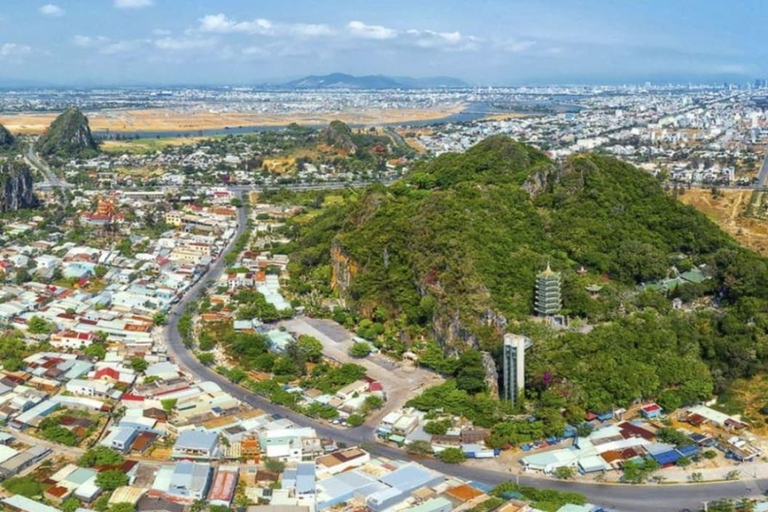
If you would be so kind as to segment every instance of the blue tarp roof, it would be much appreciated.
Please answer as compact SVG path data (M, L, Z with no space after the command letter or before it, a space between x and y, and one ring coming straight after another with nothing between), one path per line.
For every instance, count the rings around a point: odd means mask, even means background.
M684 456L676 450L667 451L659 453L652 455L652 458L656 460L659 464L659 465L663 466L677 462L677 461Z
M698 446L694 445L689 445L687 446L679 447L677 451L682 455L686 457L690 457L697 454L700 450Z

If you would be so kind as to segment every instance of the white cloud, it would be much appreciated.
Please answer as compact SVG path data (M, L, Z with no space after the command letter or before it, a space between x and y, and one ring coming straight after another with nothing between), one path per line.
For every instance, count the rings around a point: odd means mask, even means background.
M464 51L475 50L479 48L480 39L473 36L466 36L457 31L451 32L438 32L430 30L422 30L410 29L404 34L409 38L409 42L414 45L421 48L426 48L443 49L451 51Z
M127 9L135 9L140 8L149 7L154 5L154 0L114 0L114 5L116 8Z
M266 34L270 33L272 28L272 24L269 20L261 18L250 21L245 21L239 22L231 19L222 13L213 15L207 15L199 19L200 25L199 30L203 32L218 33L237 33Z
M65 12L62 8L56 5L52 4L47 4L40 7L39 10L40 14L47 17L62 17Z
M180 51L185 50L209 48L216 45L216 40L211 38L206 39L184 38L178 38L167 37L154 41L154 45L158 48L164 50Z
M14 43L4 43L0 45L0 60L8 61L12 63L22 63L22 57L32 52L32 48L26 45Z
M109 41L109 39L102 36L98 36L94 37L82 35L77 35L72 38L71 42L75 46L86 48L92 47L98 44L103 44Z
M172 33L172 31L164 29L154 29L153 31L152 29L152 34L158 36L170 36Z
M494 44L496 48L506 52L515 53L519 53L527 51L534 47L537 44L536 41L530 40L519 40L514 39L510 40L506 40L498 41Z
M287 28L290 33L300 37L311 37L332 36L336 34L336 30L333 28L325 24L317 24L295 23L297 24L288 25Z
M109 55L132 52L137 50L151 41L143 39L140 40L130 40L118 41L113 43L107 44L99 49L100 53Z
M365 39L381 40L394 39L397 35L397 31L393 29L378 25L368 25L360 21L350 21L347 26L348 30L352 36Z

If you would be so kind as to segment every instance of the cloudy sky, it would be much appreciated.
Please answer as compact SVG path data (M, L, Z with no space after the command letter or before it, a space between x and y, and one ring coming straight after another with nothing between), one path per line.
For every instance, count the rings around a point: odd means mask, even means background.
M448 75L476 84L577 83L668 81L739 81L768 76L768 50L764 25L768 15L768 2L728 0L541 0L87 0L0 0L0 85L27 82L51 84L256 84L330 72L424 76Z

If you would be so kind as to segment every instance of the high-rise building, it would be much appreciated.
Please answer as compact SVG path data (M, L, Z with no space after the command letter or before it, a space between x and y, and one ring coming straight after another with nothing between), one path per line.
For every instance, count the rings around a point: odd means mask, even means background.
M535 310L538 315L543 316L549 316L556 315L559 311L561 307L561 276L559 272L553 272L548 264L546 269L537 276L535 292Z
M532 341L526 336L515 334L505 334L503 340L502 382L503 386L503 398L512 402L517 402L519 398L523 398L525 385L525 350L532 345Z

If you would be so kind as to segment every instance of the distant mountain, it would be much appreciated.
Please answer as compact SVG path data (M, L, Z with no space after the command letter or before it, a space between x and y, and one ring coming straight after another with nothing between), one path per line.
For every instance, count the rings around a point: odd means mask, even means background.
M78 108L70 108L55 119L47 130L38 140L35 145L36 150L43 155L54 155L65 158L90 156L98 153L98 146L92 136L87 117Z
M467 87L466 83L456 78L448 77L429 77L425 78L399 77L390 77L382 75L355 76L342 73L334 73L326 75L312 75L282 84L282 87L294 89L384 89L411 88L429 88L446 87L450 88Z
M469 84L460 79L454 77L442 76L420 78L404 77L393 77L394 80L408 87L415 88L464 88L469 87Z

